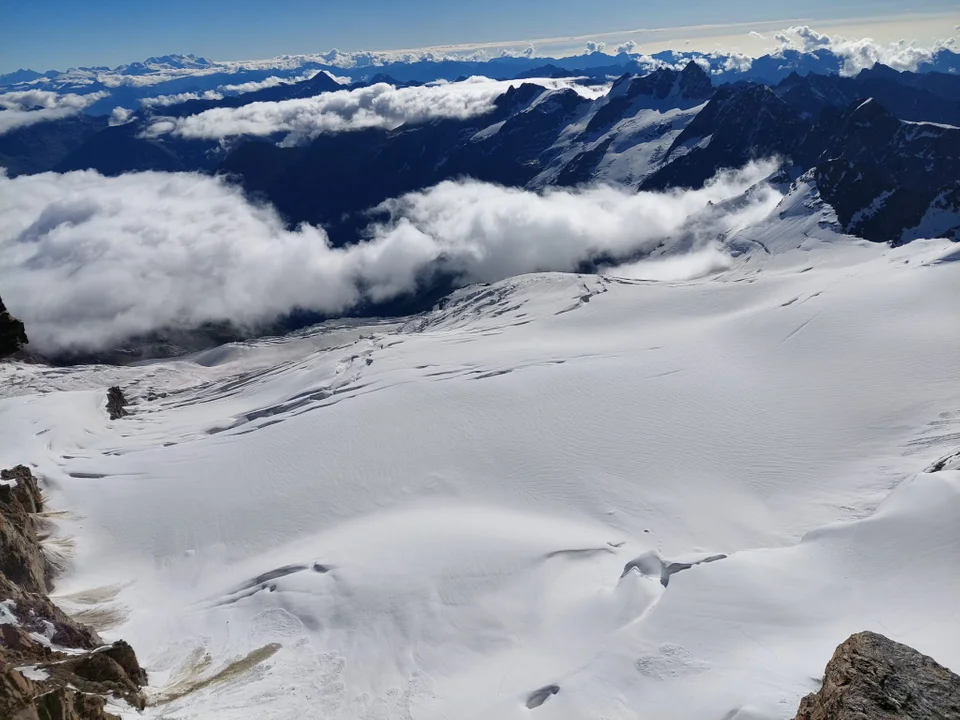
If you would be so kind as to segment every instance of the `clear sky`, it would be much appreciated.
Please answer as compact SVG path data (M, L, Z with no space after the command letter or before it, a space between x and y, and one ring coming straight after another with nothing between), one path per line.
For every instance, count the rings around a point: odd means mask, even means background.
M342 50L378 50L581 35L631 29L801 19L812 24L817 21L957 10L956 0L913 0L908 5L899 0L806 0L800 4L759 0L228 0L0 0L0 73L26 66L40 71L84 65L115 65L169 53L193 53L218 60L264 58L286 53L315 53L336 47ZM944 37L954 34L953 27L944 27Z

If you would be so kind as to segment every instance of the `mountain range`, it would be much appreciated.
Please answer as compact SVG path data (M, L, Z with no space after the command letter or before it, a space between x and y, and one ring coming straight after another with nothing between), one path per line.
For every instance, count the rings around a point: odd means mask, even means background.
M334 50L324 54L283 56L265 60L217 62L193 55L171 54L109 68L104 66L38 71L23 69L0 75L0 92L39 90L86 95L102 92L105 96L86 109L89 114L107 114L117 107L136 110L144 99L186 93L201 95L212 90L229 95L240 91L230 89L252 83L298 80L308 74L329 73L348 83L370 83L379 75L401 83L447 81L477 75L501 80L576 75L600 79L628 74L646 74L662 66L679 69L694 60L707 70L717 84L744 80L775 85L793 72L805 75L812 73L837 75L848 71L860 62L828 47L802 49L786 46L756 59L736 53L667 50L649 55L623 51L613 55L596 50L561 58L540 57L533 54L507 55L493 58L448 56L431 53L344 53ZM960 55L945 45L931 50L915 67L917 72L960 73Z
M777 157L792 178L813 169L822 198L833 205L845 231L875 241L898 243L932 232L956 236L960 221L960 76L955 74L898 72L880 64L853 77L793 71L774 84L746 80L717 84L698 61L690 61L680 70L665 66L644 74L624 73L607 88L585 77L558 88L517 80L493 102L491 111L473 116L323 134L303 143L278 142L280 137L193 138L150 133L158 121L189 118L204 112L313 97L346 89L326 73L233 96L144 106L119 126L90 113L29 125L0 136L0 161L11 175L89 169L111 176L143 170L194 171L227 175L254 196L272 203L292 227L304 222L324 226L335 245L350 245L370 220L370 210L390 198L460 177L531 189L602 183L651 190L700 187L721 169L740 167L752 159ZM403 88L404 83L379 75L370 79ZM577 83L594 88L593 96L580 92Z

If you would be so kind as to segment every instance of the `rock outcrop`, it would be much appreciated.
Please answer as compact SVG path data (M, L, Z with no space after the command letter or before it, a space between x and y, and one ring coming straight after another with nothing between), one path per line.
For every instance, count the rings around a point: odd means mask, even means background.
M115 420L130 414L125 408L128 403L120 387L115 386L108 388L106 407L111 420Z
M0 298L0 358L6 357L20 351L28 342L28 340L23 323L10 315Z
M960 717L960 677L928 657L909 647L872 632L862 632L852 636L838 647L826 668L822 686L819 692L809 695L802 700L795 720L953 720Z
M141 710L146 702L140 688L148 681L132 648L122 640L106 647L94 630L70 618L48 598L56 568L46 559L41 542L43 496L37 479L28 467L22 465L0 472L0 718L18 720L114 720L116 716L105 711L105 697L112 696L121 698ZM15 668L32 667L36 672L28 677Z

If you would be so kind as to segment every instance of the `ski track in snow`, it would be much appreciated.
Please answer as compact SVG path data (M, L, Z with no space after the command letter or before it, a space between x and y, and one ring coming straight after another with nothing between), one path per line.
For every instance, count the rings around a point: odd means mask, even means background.
M955 321L960 273L946 241L920 241L896 250L835 236L824 219L788 204L777 222L740 240L750 250L719 276L685 282L648 282L605 276L540 274L458 291L437 310L404 323L332 326L132 367L1 365L0 466L32 463L59 513L52 521L70 567L55 591L64 607L133 644L151 675L149 718L491 718L791 718L837 644L854 631L876 629L960 670L960 325ZM119 383L135 401L132 416L111 422L103 409L105 387Z

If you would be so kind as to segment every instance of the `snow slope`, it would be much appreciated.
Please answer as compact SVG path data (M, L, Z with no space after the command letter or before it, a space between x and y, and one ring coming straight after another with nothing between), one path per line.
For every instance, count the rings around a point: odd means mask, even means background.
M827 214L802 192L787 196L777 221L738 233L726 271L695 280L652 282L597 275L540 274L458 291L433 312L400 325L324 326L290 337L227 346L197 356L130 367L45 368L19 364L2 365L0 466L32 462L48 483L53 504L70 511L57 521L62 547L74 547L73 567L56 589L66 608L93 610L106 636L129 639L150 672L151 718L395 718L438 719L791 718L837 644L855 630L874 629L960 669L960 471L944 459L960 450L960 279L955 250L946 241L920 241L896 250L833 234ZM117 382L138 398L135 415L109 422L102 406L106 387Z

